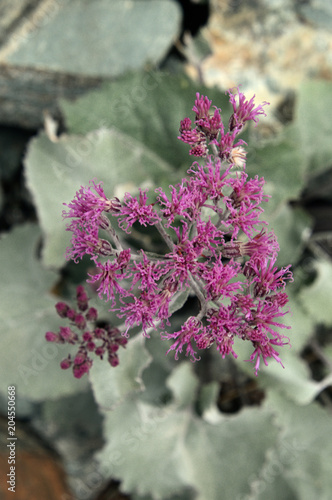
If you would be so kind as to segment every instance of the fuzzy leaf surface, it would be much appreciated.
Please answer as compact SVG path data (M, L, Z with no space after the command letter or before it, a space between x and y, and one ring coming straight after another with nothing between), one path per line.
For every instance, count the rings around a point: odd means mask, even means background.
M1 244L1 260L4 264L1 268L1 283L7 283L0 290L1 323L0 330L0 340L1 354L0 372L3 390L10 385L16 385L18 393L23 397L36 401L69 395L87 387L87 379L76 380L70 371L60 370L59 362L67 356L69 350L67 345L50 343L45 340L46 331L57 331L62 320L57 316L54 307L55 297L51 295L50 291L57 277L55 273L44 269L38 256L39 247L41 243L41 232L37 225L29 225L17 226L11 233L3 237Z
M161 72L135 72L103 86L103 88L85 95L74 102L61 101L61 107L70 133L83 134L101 127L115 127L144 145L157 154L175 168L183 166L186 171L194 159L189 156L189 146L177 139L180 121L187 117L194 121L195 115L192 110L196 96L196 91L208 96L215 106L222 109L224 119L226 124L230 114L230 108L228 99L223 92L198 85L182 75L176 76Z
M327 110L331 109L332 103L332 87L331 82L320 80L310 80L303 83L298 90L295 109L295 119L294 124L298 129L300 133L301 148L307 159L307 178L328 168L331 164L332 146L331 142L332 126L330 116Z
M328 326L332 326L332 310L331 306L332 300L332 289L331 285L332 273L332 266L330 262L322 260L317 260L315 263L315 268L317 272L317 276L314 282L309 286L303 287L299 294L299 299L304 307L317 324L323 324Z
M65 224L62 219L63 203L70 202L81 185L87 185L92 178L104 183L105 194L109 197L124 191L137 192L138 186L143 185L153 186L161 177L171 175L171 169L161 158L152 152L142 144L116 130L99 129L84 136L69 136L63 135L57 143L52 142L43 134L31 141L28 150L25 160L27 184L33 196L36 205L41 226L45 236L43 251L43 262L48 266L59 267L64 264L64 254L70 240L70 234L65 232Z
M106 445L98 456L103 473L122 480L122 490L146 498L163 499L176 494L185 496L189 489L197 493L197 499L220 500L220 491L223 491L223 498L230 499L249 493L249 481L252 476L257 477L263 464L266 452L274 444L278 433L276 428L271 424L271 415L266 411L249 409L231 417L225 417L219 413L219 419L212 424L201 419L194 413L192 405L195 387L191 364L187 362L177 368L170 378L167 384L174 392L175 400L167 405L156 406L144 402L138 394L118 406L111 412L105 412L104 434ZM153 469L153 474L146 473Z
M96 401L100 407L105 410L111 409L122 400L131 394L144 389L144 385L142 379L142 372L151 361L151 357L144 346L144 339L141 335L137 335L129 340L125 348L120 350L119 355L120 364L114 368L110 366L106 359L95 362L90 372L90 380Z
M281 498L289 500L310 500L314 498L329 500L332 486L332 478L330 472L332 465L332 449L331 440L327 439L331 432L332 426L330 417L323 408L314 403L301 408L289 400L280 396L276 391L271 390L267 399L265 406L275 413L275 422L281 429L280 440L277 447L268 453L267 460L261 471L260 479L252 484L252 494L247 497L251 500L276 500Z

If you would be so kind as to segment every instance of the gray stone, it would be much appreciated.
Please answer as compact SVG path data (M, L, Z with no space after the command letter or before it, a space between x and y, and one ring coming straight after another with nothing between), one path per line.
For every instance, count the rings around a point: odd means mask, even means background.
M0 123L33 128L41 126L43 121L43 112L47 111L58 118L56 99L60 97L72 98L91 88L96 88L101 82L145 66L157 64L165 55L179 34L181 18L181 10L175 0L74 0L39 0L39 2L15 0L10 9L8 1L3 4L2 35L3 42L0 46Z
M267 101L272 104L268 109L268 119L278 126L273 117L274 113L287 97L297 91L303 81L309 78L332 80L332 59L331 55L332 41L331 29L325 28L332 28L332 0L315 0L304 2L296 2L289 0L251 0L247 2L216 0L211 0L211 13L207 26L203 29L203 33L213 53L203 61L200 70L206 85L216 85L223 89L241 85L241 89L249 98L256 93L256 102ZM188 73L194 76L196 69L188 64Z
M0 5L0 45L5 42L6 39L10 32L17 28L18 26L27 15L27 14L32 12L33 8L37 6L40 0L1 0Z
M307 4L299 6L299 11L306 21L314 26L318 28L322 28L332 32L332 2L329 0L312 0Z

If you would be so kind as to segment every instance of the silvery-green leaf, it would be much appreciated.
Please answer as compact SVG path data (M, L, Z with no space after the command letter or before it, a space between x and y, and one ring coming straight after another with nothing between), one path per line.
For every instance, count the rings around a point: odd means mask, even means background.
M59 365L61 360L67 357L70 347L66 344L60 344L50 343L45 340L45 332L50 331L58 331L60 325L65 326L64 321L57 316L54 306L56 297L50 294L57 278L56 274L49 270L44 269L38 256L42 242L41 233L38 226L30 224L19 226L3 237L0 248L2 266L0 272L1 276L0 303L1 310L0 339L1 357L0 370L2 383L1 390L5 390L8 385L16 385L18 394L23 397L36 401L69 395L86 388L87 384L87 378L75 379L71 370L61 370Z

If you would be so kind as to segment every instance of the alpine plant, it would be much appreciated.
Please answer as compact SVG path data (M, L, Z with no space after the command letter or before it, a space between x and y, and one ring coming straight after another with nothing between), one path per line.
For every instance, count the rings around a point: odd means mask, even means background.
M143 336L148 337L152 331L160 330L161 339L171 340L172 344L166 353L173 351L176 359L183 353L193 361L199 361L201 352L214 346L223 358L228 355L238 358L233 345L236 337L251 344L252 352L249 359L253 364L256 376L262 360L266 366L271 357L283 366L279 354L280 348L290 340L279 331L286 327L280 320L288 311L285 307L288 301L285 291L286 280L293 280L289 265L280 269L276 264L279 247L274 233L260 217L269 197L263 193L264 177L249 178L246 172L246 143L237 137L248 121L258 122L259 115L265 115L264 103L255 107L254 96L249 102L237 88L227 91L233 111L226 128L222 121L221 112L208 98L197 93L193 109L195 116L193 123L188 117L181 121L179 139L190 146L189 154L200 159L192 163L185 178L166 192L159 186L154 195L140 189L137 197L127 192L122 200L106 195L102 183L94 179L86 186L81 186L62 214L69 221L66 229L72 233L71 245L66 252L66 258L76 263L86 255L91 259L94 270L88 274L87 281L123 322L122 327L98 323L98 311L88 307L88 296L83 286L78 286L76 310L61 301L55 306L59 316L68 320L70 326L61 327L59 333L47 332L46 339L52 342L75 344L78 349L77 354L62 361L61 368L73 368L74 376L79 378L91 368L93 355L107 358L111 366L119 364L118 349L125 346L130 330L140 326ZM163 241L163 251L157 254L129 247L132 230L136 235L141 227L153 226ZM175 302L185 292L196 296L199 304L198 313L187 318L177 332L172 330L170 320Z

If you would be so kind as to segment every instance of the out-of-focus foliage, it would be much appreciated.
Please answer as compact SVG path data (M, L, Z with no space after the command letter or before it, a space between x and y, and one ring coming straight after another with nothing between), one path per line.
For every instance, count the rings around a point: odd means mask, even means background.
M16 228L3 238L1 242L1 278L0 297L1 319L1 333L0 338L1 352L0 377L2 381L1 391L5 392L8 385L16 385L21 396L36 401L68 395L84 389L87 381L76 382L70 378L66 372L59 370L59 363L65 356L67 347L62 345L48 344L45 340L45 332L54 329L58 329L59 322L54 313L54 299L50 292L57 278L57 274L44 268L38 256L42 239L42 233L37 225L28 224Z
M31 67L69 74L100 77L116 77L127 71L141 68L146 64L156 64L164 57L179 33L181 20L181 9L175 0L114 0L110 2L106 0L61 0L61 9L56 3L50 8L45 5L47 15L42 20L33 22L33 33L22 31L16 37L16 49L9 54L7 62L16 66Z

